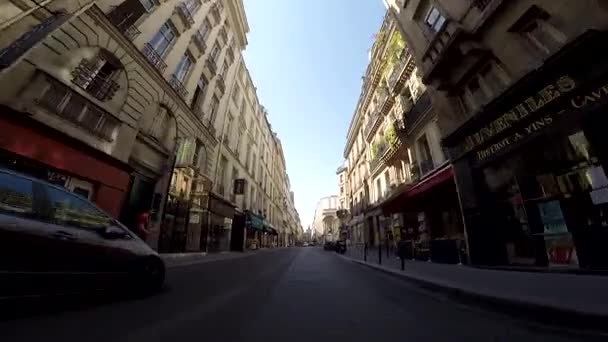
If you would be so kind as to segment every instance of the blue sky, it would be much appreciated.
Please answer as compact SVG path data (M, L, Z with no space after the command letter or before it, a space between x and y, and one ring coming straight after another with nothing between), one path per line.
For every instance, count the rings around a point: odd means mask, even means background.
M368 62L368 51L373 41L373 35L380 27L385 9L381 0L243 0L250 29L248 39L249 43L244 54L261 103L268 109L270 122L281 139L296 205L305 229L311 223L318 198L338 193L336 170L343 160L343 151L347 129L359 95L362 77Z

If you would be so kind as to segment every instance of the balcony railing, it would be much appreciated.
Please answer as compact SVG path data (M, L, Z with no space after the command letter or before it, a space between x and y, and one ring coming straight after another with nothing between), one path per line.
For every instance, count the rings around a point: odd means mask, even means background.
M388 79L388 85L390 90L393 94L397 94L401 93L401 91L407 80L411 75L415 67L415 61L408 48L404 48L404 49L401 53L399 60L394 64Z
M126 38L132 41L141 33L137 27L133 25L126 28L123 32Z
M149 43L146 43L143 48L142 52L144 55L152 65L158 69L161 73L164 72L167 66L162 57Z
M35 101L42 107L77 126L86 130L102 139L113 142L115 133L121 122L111 115L95 105L63 84L47 76L49 88Z
M372 114L369 119L369 120L366 125L364 131L364 133L368 141L370 141L374 134L382 116L379 110L377 108Z
M175 91L183 98L187 97L188 93L188 92L183 84L181 80L180 80L174 75L172 75L169 81L170 84Z
M409 128L412 128L416 122L422 118L426 112L430 109L431 105L431 99L429 94L425 91L418 99L410 111L405 113L405 121Z
M201 54L202 55L204 54L207 48L204 36L199 32L197 31L193 36L193 40L197 47L198 47Z
M72 82L85 90L95 98L101 101L106 101L111 100L116 92L119 88L119 85L111 79L112 74L105 74L100 71L91 69L88 63L84 59L72 72L73 80Z
M178 5L176 9L179 16L183 22L184 26L190 28L195 22L191 12L187 5L183 2Z

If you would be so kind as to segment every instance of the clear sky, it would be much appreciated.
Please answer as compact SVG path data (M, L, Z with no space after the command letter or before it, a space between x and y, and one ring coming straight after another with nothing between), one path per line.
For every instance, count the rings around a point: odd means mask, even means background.
M292 189L295 193L295 203L305 229L312 221L318 198L338 193L336 170L342 162L347 129L361 89L361 80L368 62L368 50L373 42L373 36L380 27L385 9L382 0L243 0L250 29L245 57L261 103L268 109L270 123L282 142Z

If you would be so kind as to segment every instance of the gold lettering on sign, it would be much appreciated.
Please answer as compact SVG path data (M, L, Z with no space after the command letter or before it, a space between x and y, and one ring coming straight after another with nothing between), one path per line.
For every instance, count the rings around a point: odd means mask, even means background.
M482 144L494 136L511 127L530 114L539 110L549 103L557 99L576 88L576 81L568 75L564 75L556 80L553 84L548 84L537 93L529 97L510 110L506 112L487 125L483 127L477 132L465 137L464 142L465 152L473 149L477 146ZM577 105L583 106L592 99L595 101L594 97L586 96L590 98L573 99L572 105L578 109ZM608 93L608 84L602 88L607 95ZM599 99L598 95L592 94L595 98ZM538 124L547 124L546 123L536 123Z

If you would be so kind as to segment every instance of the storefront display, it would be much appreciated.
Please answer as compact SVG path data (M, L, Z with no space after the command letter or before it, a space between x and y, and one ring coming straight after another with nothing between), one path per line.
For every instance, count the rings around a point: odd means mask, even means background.
M472 258L476 264L559 267L602 269L608 268L608 251L604 246L608 235L607 206L608 200L608 179L606 175L608 156L605 131L608 126L608 73L607 52L598 53L596 47L606 43L606 34L595 33L587 35L567 52L546 63L542 71L524 79L511 90L486 106L486 114L478 116L462 128L444 140L453 158L463 211L467 225Z

